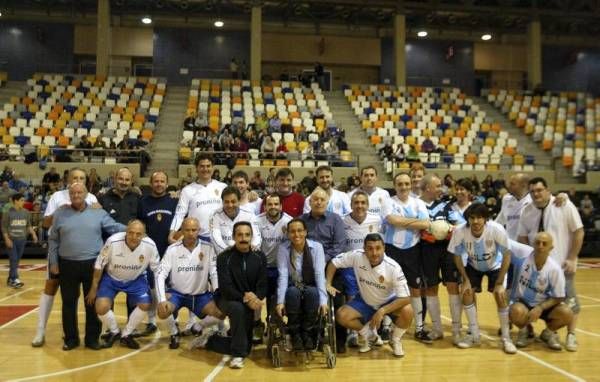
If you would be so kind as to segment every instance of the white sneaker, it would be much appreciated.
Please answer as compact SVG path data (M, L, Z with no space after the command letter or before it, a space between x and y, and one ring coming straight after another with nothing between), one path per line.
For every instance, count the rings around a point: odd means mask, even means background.
M462 349L466 349L477 346L480 346L481 342L480 341L480 337L475 337L470 334L468 334L459 340L456 346Z
M556 332L552 332L551 334L545 342L548 347L553 350L560 351L562 350L562 346L560 343L558 335Z
M434 329L430 331L428 335L431 340L433 341L441 339L443 339L444 336L442 331L439 331Z
M233 358L232 358L229 364L229 367L233 369L242 369L244 366L244 358L242 357L235 357Z
M377 331L371 331L368 339L370 345L373 346L379 347L383 346L384 343L381 337L378 335Z
M205 348L209 338L215 333L219 330L216 326L210 326L212 327L205 328L200 336L196 337L191 341L189 345L189 349L192 350L198 348Z
M566 338L566 342L565 346L566 350L572 352L576 352L578 348L578 343L576 337L574 333L568 333Z
M32 341L31 346L34 347L41 347L44 345L45 341L45 333L42 331L38 331L36 334L36 335Z
M393 355L397 357L403 357L404 355L403 344L402 346L401 338L397 337L392 337L390 342L392 349Z
M529 331L527 327L524 327L519 330L515 344L518 348L522 348L527 347L530 343L529 335Z
M223 319L225 320L221 320L218 325L218 331L219 335L223 337L227 337L230 328L230 324L228 319Z
M359 346L358 341L358 333L355 331L351 331L349 335L347 340L349 348L350 347L357 347Z
M502 343L503 351L508 354L515 354L517 353L517 349L510 338L502 338Z
M452 342L454 346L458 346L458 342L459 343L461 339L461 335L460 332L454 332L452 335Z
M359 354L360 353L365 353L371 351L372 349L367 338L366 337L359 334L358 337Z

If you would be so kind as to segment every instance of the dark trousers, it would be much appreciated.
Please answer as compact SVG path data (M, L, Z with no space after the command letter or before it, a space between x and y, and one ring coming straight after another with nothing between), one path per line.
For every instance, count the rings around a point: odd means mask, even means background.
M291 335L301 334L304 336L312 336L317 325L319 302L319 296L318 289L314 286L306 286L301 290L295 286L288 286L285 297L285 308L288 319L287 325Z
M223 313L229 317L230 323L230 329L231 337L222 337L218 335L213 335L209 340L207 344L207 349L218 353L230 355L234 357L247 357L250 352L252 344L252 336L254 321L254 311L250 309L247 305L241 302L226 300L221 297L217 302L218 307Z
M96 259L80 261L72 261L59 258L59 267L60 271L59 280L62 302L62 318L64 337L64 343L70 345L79 343L79 335L77 313L78 301L82 284L84 296L88 293L92 285L93 273L93 267ZM97 343L101 329L101 323L97 316L94 306L85 304L86 319L85 330L85 344L92 344Z

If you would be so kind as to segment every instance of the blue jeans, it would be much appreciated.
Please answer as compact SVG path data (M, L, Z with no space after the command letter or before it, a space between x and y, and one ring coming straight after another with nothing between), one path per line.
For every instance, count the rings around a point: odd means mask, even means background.
M19 262L24 252L25 245L26 243L26 239L12 239L13 247L8 251L10 265L9 278L10 280L14 280L18 278L18 270Z

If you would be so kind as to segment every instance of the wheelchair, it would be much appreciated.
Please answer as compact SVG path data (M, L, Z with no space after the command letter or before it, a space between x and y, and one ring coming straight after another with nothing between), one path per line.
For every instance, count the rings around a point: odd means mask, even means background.
M301 351L295 351L291 350L291 343L288 348L289 341L288 332L284 320L273 310L269 312L267 319L267 354L270 358L275 368L280 368L282 363L283 353L288 352L295 354L297 360L300 359L303 365L308 364L314 357L314 352L322 352L327 368L332 369L336 367L336 355L335 351L336 347L335 316L334 312L333 299L329 295L327 312L326 316L320 315L317 329L316 340L316 351L307 350Z

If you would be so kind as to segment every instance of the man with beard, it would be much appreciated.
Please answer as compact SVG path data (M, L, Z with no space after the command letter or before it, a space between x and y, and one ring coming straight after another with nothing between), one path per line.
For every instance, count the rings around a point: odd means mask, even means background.
M333 188L333 169L329 166L319 166L316 171L318 184L320 188L326 192L328 197L328 202L326 210L334 213L341 217L350 212L351 211L350 202L348 195ZM303 210L305 214L309 213L311 209L310 196L305 201Z

